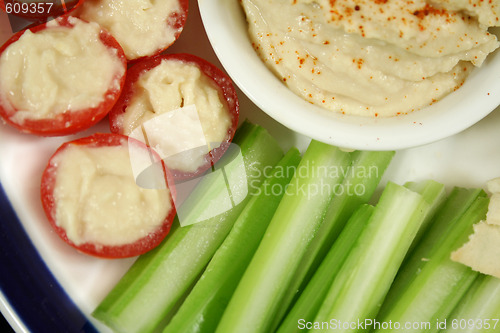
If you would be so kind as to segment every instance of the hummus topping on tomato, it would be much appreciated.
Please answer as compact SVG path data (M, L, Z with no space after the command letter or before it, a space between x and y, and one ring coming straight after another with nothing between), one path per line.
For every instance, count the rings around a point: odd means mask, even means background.
M115 49L107 47L100 39L101 27L95 23L87 23L75 18L70 17L68 21L73 27L59 25L59 20L52 20L47 24L47 28L34 33L27 29L18 40L7 47L0 58L0 99L4 108L8 110L18 110L10 119L22 124L25 119L35 120L39 119L52 118L56 115L69 111L74 111L96 107L105 100L107 91L111 89L120 90L120 78L124 75L125 69Z
M147 189L139 187L136 183L133 175L128 148L126 143L122 146L87 147L76 145L72 145L53 158L51 163L57 165L57 175L54 191L54 197L56 204L56 219L58 226L65 230L68 238L76 245L91 243L106 245L122 245L132 243L146 236L161 226L171 209L170 192L168 188L160 189Z
M135 92L125 112L120 119L125 135L129 135L137 128L163 114L176 111L183 107L187 111L194 110L189 106L194 106L198 117L193 117L191 113L185 117L175 116L177 130L166 133L162 131L147 130L148 143L163 157L173 156L189 147L197 147L207 143L210 149L217 148L225 139L232 124L232 120L225 100L216 84L194 64L174 59L164 60L159 65L141 75L134 87ZM209 151L201 149L188 152L179 158L170 158L166 160L168 168L187 172L194 172L205 163L204 157ZM200 138L201 131L204 138Z
M292 91L309 102L340 113L367 116L392 116L407 113L432 104L446 95L458 89L475 66L480 66L488 55L498 47L497 37L488 31L488 27L500 25L498 14L499 1L462 0L458 1L441 0L241 0L250 26L249 31L254 47L262 59Z
M124 50L127 59L134 59L151 55L162 49L167 47L174 42L182 27L176 27L174 22L170 22L182 11L178 0L159 0L155 1L145 0L132 1L126 0L86 0L78 10L80 11L79 15L82 19L99 23L103 27L110 32L113 36L121 45Z

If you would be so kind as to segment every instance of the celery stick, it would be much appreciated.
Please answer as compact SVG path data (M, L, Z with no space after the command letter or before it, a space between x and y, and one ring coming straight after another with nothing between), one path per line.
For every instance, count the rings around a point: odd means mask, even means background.
M380 323L398 323L407 332L437 332L439 328L439 323L447 318L471 285L478 274L464 265L451 261L450 253L467 241L469 235L472 231L472 225L485 217L488 207L489 198L478 197L454 224L434 247L428 251L429 255L425 260L424 264L413 278L409 278L403 292L397 295L391 302L391 306L380 319ZM407 327L408 323L430 323L427 325L418 325ZM374 332L391 331L386 329L379 328ZM398 331L397 327L393 327L394 331Z
M293 174L301 158L298 149L291 149L274 169L271 175L264 183L256 194L252 197L235 223L233 228L213 257L200 279L164 331L164 333L213 332L216 327L229 300L259 244Z
M402 186L389 182L385 188L366 227L337 275L314 321L320 325L313 325L313 331L321 331L325 329L320 323L327 323L327 328L340 332L356 332L365 328L365 326L358 326L358 322L368 326L370 320L376 315L380 304L387 293L405 255L424 218L429 205L421 195Z
M358 238L373 212L374 207L367 204L360 206L353 214L338 237L325 258L299 298L292 308L279 328L277 333L284 333L299 332L303 330L302 325L306 322L312 321L316 315L336 275Z
M354 211L362 204L367 203L372 197L385 171L389 165L395 153L392 151L357 151L352 154L353 162L345 177L341 188L342 192L336 196L329 207L317 236L307 254L307 258L316 262L306 265L314 272L323 259L337 237ZM307 264L304 260L303 264Z
M460 301L460 303L447 320L445 324L441 324L443 329L439 332L445 333L458 332L465 333L500 332L500 279L491 276L480 274L466 294Z
M435 214L442 206L446 200L446 190L443 184L430 180L426 181L416 182L407 182L404 186L415 192L422 194L431 205L421 226L418 231L408 252L407 257L411 253L422 237L425 232L428 228L432 221Z
M353 215L333 246L325 259L290 312L281 326L278 332L282 333L298 331L302 331L298 323L304 323L313 320L317 313L322 302L343 262L357 239L357 235L361 233L363 225L367 222L373 208L372 206L366 206L362 205L357 212ZM421 194L423 198L429 204L422 207L428 209L423 212L424 221L429 219L429 217L442 202L445 196L445 189L444 185L431 180L423 182L405 184L405 186ZM356 218L361 220L356 222Z
M452 233L459 219L478 197L483 197L487 194L481 189L470 189L455 187L448 196L443 204L432 219L426 231L421 236L421 240L416 247L414 246L413 250L405 260L380 310L379 315L382 319L394 305L395 302L421 270L426 263L426 258L430 258L438 250L445 236Z
M278 318L282 317L293 301L293 299L298 297L324 258L347 221L352 214L360 205L368 202L373 195L384 173L396 152L390 151L354 151L352 155L353 162L346 174L337 194L328 209L324 219L317 234L303 258L298 270L295 274L296 278L286 293L286 297L281 304L281 308Z
M350 154L328 145L313 140L306 151L300 164L266 232L264 237L230 301L216 332L269 332L274 330L273 323L285 292L290 284L295 278L294 274L297 269L304 254L315 235L324 217L325 212L336 190L341 184L345 173L350 163Z
M165 241L153 251L139 257L130 269L94 311L93 316L119 332L151 332L165 325L165 320L194 283L230 230L233 224L252 194L257 190L257 186L264 178L264 168L275 165L284 154L277 143L263 128L248 123L244 123L233 140L234 143L239 145L243 156L247 177L240 180L242 185L248 183L248 195L244 201L227 211L203 222L180 227L177 221ZM206 199L199 202L201 207L216 203L212 198L220 198L227 194L226 178L219 173L217 177L204 178L199 188L203 195L194 195L188 199L198 201L200 197ZM233 177L235 169L239 167L229 163L224 168L227 177ZM196 220L205 209L193 209L193 213L185 218ZM220 162L231 161L231 157L227 153Z

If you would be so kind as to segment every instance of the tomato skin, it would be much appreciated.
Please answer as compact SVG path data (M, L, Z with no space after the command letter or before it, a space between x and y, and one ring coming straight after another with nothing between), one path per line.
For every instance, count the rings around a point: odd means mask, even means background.
M219 147L211 150L207 159L209 162L199 168L194 172L189 173L178 170L170 170L176 180L184 180L196 177L207 170L220 159L227 149L234 136L238 124L239 116L239 103L236 91L231 79L216 66L203 59L191 54L179 53L181 54L165 54L146 58L130 67L127 73L127 78L121 96L109 114L110 130L114 133L124 134L122 123L119 119L125 112L130 103L135 92L135 84L143 74L161 64L162 60L178 60L197 65L204 74L212 79L220 89L228 107L231 117L231 124L224 140Z
M18 110L7 109L0 102L0 115L4 120L8 124L22 132L42 136L62 136L76 133L89 128L99 122L106 116L118 99L125 81L127 64L126 58L123 50L117 41L105 30L101 30L99 38L103 44L108 47L116 50L116 53L124 70L122 75L118 77L119 87L118 89L111 87L106 91L104 99L98 106L94 107L77 110L71 110L58 114L55 118L33 119L25 119L22 124L11 119ZM19 39L26 31L26 29L15 34L5 43L0 48L0 57L8 47ZM69 20L70 16L62 16L56 19L60 26L71 28L74 26ZM46 23L27 29L34 33L51 28ZM71 19L77 19L72 16Z
M51 157L44 171L42 176L40 193L42 205L49 222L60 238L64 240L67 244L84 253L94 256L108 259L133 257L147 252L159 245L169 232L174 218L176 214L176 210L174 204L174 199L176 195L172 177L162 161L162 164L165 175L165 181L168 185L171 193L170 200L171 209L158 229L133 243L112 246L108 245L88 243L77 245L70 240L67 235L65 229L57 225L56 216L56 202L54 196L54 190L56 182L57 166L52 161L57 155L72 145L82 145L90 147L121 146L132 140L140 147L147 149L154 154L156 153L140 142L122 135L109 133L97 133L90 136L67 142L61 145ZM159 155L156 159L160 160Z

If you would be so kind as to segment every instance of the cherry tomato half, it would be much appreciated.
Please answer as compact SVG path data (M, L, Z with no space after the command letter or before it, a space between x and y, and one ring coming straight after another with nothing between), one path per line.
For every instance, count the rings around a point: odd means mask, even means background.
M120 149L119 154L125 152L131 157L131 149L140 149L147 155L156 153L140 142L122 135L109 133L96 133L96 134L65 143L59 147L50 159L43 173L41 183L41 201L48 220L58 235L67 243L81 252L102 258L122 258L140 255L159 245L169 232L176 212L174 204L175 192L170 174L163 163L157 164L162 166L163 181L166 186L161 189L145 189L136 184L130 171L131 165L122 164L126 171L119 171L121 167L116 164L123 160L115 157L127 155L115 155L105 148ZM159 214L154 213L154 223L147 225L142 224L146 221L147 208L156 209L160 205ZM75 148L85 155L63 155ZM73 187L73 182L77 182L77 190L66 190ZM89 179L89 170L96 170ZM75 156L85 156L85 158L74 160ZM86 159L90 156L98 156L97 159ZM105 232L95 236L99 230L105 230ZM104 237L105 241L94 241ZM133 235L133 242L127 235ZM77 163L77 167L67 163ZM95 220L88 217L101 217ZM165 191L151 193L146 191ZM103 228L101 224L110 224ZM76 211L79 214L68 214ZM76 238L74 230L78 230Z
M90 127L97 123L106 116L117 100L119 96L125 80L127 62L123 50L116 40L107 32L101 29L99 33L99 41L107 48L111 50L110 54L115 57L118 64L117 70L113 76L110 85L107 90L102 92L102 101L95 106L82 108L74 110L69 104L65 111L38 118L36 117L19 118L19 110L9 101L8 97L3 98L0 95L0 115L7 123L23 132L44 136L56 136L72 134L81 131ZM0 57L9 50L7 48L15 43L28 31L34 34L50 29L73 29L77 23L90 24L77 18L69 16L62 16L52 21L14 34L5 44L0 47ZM48 48L46 52L61 52L55 49L61 45L54 45L53 48ZM24 61L26 66L37 66L35 65L29 65L29 59ZM3 92L2 96L8 96L11 92ZM68 72L66 76L76 75L78 74ZM69 64L73 59L69 57L66 59ZM81 70L80 66L75 66L75 70ZM46 72L51 72L52 69L48 67ZM47 66L58 66L58 63ZM23 73L19 73L19 77L22 77ZM32 84L31 81L24 83ZM77 91L75 95L81 94ZM40 89L44 87L42 83Z
M239 104L235 88L230 78L218 68L214 65L203 59L191 54L164 54L162 55L146 58L138 62L129 68L127 74L127 78L120 98L109 114L110 127L111 132L129 135L132 128L126 128L124 120L131 107L137 92L141 92L145 89L138 84L145 74L149 73L160 65L165 61L178 61L179 63L192 65L197 67L202 74L211 82L211 85L217 89L220 102L224 105L229 118L228 124L225 133L221 133L224 138L219 141L220 145L210 150L205 156L205 163L193 171L184 171L174 167L167 161L167 165L176 180L183 180L192 178L197 176L209 169L224 154L233 138L238 123L239 115ZM186 93L186 100L183 95L179 100L179 105L174 105L175 108L183 107L190 95L194 95L195 93ZM175 135L169 138L169 133L163 133L166 140L176 140ZM154 113L161 115L164 111L153 110ZM180 90L180 95L185 94L181 90L189 89L184 87ZM140 125L136 119L135 129ZM163 84L168 79L164 79L160 84Z
M187 19L189 4L188 0L162 1L149 1L105 0L86 0L84 4L76 11L75 15L85 20L96 22L111 33L123 47L126 57L131 63L146 57L160 54L177 40L183 29Z

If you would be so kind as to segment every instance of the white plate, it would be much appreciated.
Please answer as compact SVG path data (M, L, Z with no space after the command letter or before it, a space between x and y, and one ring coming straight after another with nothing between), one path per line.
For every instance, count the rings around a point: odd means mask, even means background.
M39 195L39 183L42 172L48 159L60 144L75 137L42 138L21 134L8 126L0 124L0 182L7 196L0 195L0 223L5 226L21 226L27 233L26 243L17 240L25 235L2 235L14 241L0 257L1 271L0 284L17 276L33 285L31 290L9 290L8 294L14 294L14 298L5 297L6 291L0 297L0 309L18 332L27 332L26 326L32 327L33 313L46 316L45 320L55 322L68 310L74 315L59 325L82 326L82 331L93 332L92 325L99 331L106 332L110 330L91 318L90 313L132 263L134 259L116 260L98 259L80 254L67 245L52 231L42 211ZM488 179L500 176L500 108L466 131L442 141L417 148L398 151L382 183L390 179L399 183L412 180L433 179L443 182L448 186L483 186ZM186 52L196 54L219 65L203 29L196 1L191 1L188 22L180 38L168 52ZM243 93L239 92L241 107L241 119L247 118L267 128L279 141L285 150L296 145L303 152L310 139L292 131L272 119L251 102ZM37 291L49 293L52 297L30 302L24 301ZM106 122L78 136L83 136L98 131L108 131ZM28 261L24 266L13 263L5 265L9 258L15 259L17 255ZM55 280L38 275L45 264ZM39 258L25 255L31 241ZM9 213L8 202L12 206L19 219ZM0 16L0 27L5 26L5 16Z
M239 1L229 0L199 0L200 11L210 41L223 65L235 82L251 100L269 115L292 130L324 142L343 147L374 150L389 150L413 147L433 142L457 133L474 124L488 114L500 104L500 51L492 54L479 70L473 72L460 89L431 106L408 115L388 118L355 117L328 112L321 108L305 101L286 88L284 84L269 71L254 50L248 37L246 20Z

